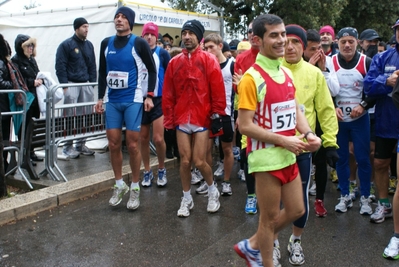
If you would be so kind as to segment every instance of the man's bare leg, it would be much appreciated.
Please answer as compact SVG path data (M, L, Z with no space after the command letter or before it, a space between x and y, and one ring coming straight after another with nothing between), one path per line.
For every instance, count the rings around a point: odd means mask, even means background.
M126 130L126 144L128 149L129 155L129 161L132 173L132 182L137 183L139 182L140 174L141 157L140 148L140 132L130 131L131 130Z

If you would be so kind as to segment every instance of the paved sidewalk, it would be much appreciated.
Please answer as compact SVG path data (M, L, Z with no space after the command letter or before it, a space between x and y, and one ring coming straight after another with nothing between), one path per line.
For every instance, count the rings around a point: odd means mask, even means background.
M110 207L107 203L113 191L107 190L91 196L68 204L62 204L33 216L0 227L0 266L41 266L144 266L171 266L203 267L210 266L245 266L245 262L235 254L232 247L235 243L253 234L257 228L258 215L246 215L244 212L246 184L237 179L235 169L232 179L233 196L221 197L221 208L216 214L208 214L206 210L207 198L194 193L196 186L192 186L195 208L189 218L180 218L176 216L182 194L180 182L177 168L168 168L168 185L164 188L159 188L155 185L141 189L141 205L137 211L126 210L127 195L118 207ZM393 232L392 219L378 225L369 223L369 216L359 215L358 200L353 208L344 214L333 212L339 193L329 181L325 202L329 213L326 218L317 218L311 208L308 224L301 240L306 260L304 266L334 266L346 267L397 266L399 262L389 261L382 257L382 253ZM286 247L291 230L287 228L280 235L282 266L290 266ZM216 179L220 188L221 179ZM315 197L310 197L311 205Z

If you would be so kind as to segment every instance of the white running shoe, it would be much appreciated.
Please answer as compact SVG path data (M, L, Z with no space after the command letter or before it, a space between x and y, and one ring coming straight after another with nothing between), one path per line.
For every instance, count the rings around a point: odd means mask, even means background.
M353 205L353 203L351 197L348 195L343 196L341 195L340 199L339 197L340 202L335 206L335 210L336 212L340 212L344 213L347 212L347 209L352 207Z
M215 172L214 171L214 176L223 176L224 172L224 165L222 161L218 161L217 164L218 167L217 168Z
M116 185L114 185L113 190L113 194L109 201L109 205L113 206L117 206L121 202L124 195L128 192L129 192L129 186L127 186L125 182L123 182L123 186L120 188Z
M316 194L316 183L317 182L313 181L312 185L309 189L308 193L310 194L308 195L315 196Z
M211 213L217 212L219 210L220 206L219 198L220 196L219 190L216 187L215 190L212 191L208 190L208 200L207 211Z
M182 197L182 199L180 207L177 213L177 216L182 217L188 217L190 214L190 210L193 209L194 205L193 200L189 200L186 198Z
M370 204L370 199L363 196L361 196L359 204L360 208L360 214L363 215L371 215L373 213L372 208Z
M222 182L222 191L221 193L222 195L231 196L232 194L231 184L226 182Z
M164 167L163 169L159 169L158 171L158 175L157 184L159 187L164 187L167 183L166 169Z
M287 248L289 253L290 253L289 260L289 262L293 265L301 265L305 263L305 260L303 250L301 246L301 241L297 239L293 241L290 237L289 243Z
M191 171L191 184L194 185L200 183L203 179L202 175L198 169L196 168Z
M384 258L392 259L396 260L399 259L399 238L393 237L392 237L388 245L384 250L383 255Z
M239 170L237 175L240 180L244 182L246 181L245 174L244 170L241 169Z
M130 190L130 195L129 200L127 204L127 209L134 210L138 208L140 204L140 200L139 197L140 193L140 189L139 188L135 188Z

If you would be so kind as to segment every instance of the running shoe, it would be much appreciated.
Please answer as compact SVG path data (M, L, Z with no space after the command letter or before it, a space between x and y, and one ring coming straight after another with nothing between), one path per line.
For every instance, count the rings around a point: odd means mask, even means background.
M190 210L192 210L194 206L193 199L189 200L186 198L182 197L182 199L180 207L177 213L177 216L182 217L188 217L190 214Z
M217 168L214 173L214 176L219 176L217 177L223 176L224 172L224 166L223 161L219 161L218 163L217 161Z
M389 189L388 187L389 194L395 194L397 183L397 177L393 176L392 175L389 179Z
M276 246L274 246L273 255L273 263L274 267L281 267L281 262L280 264L281 257L280 248Z
M163 169L159 169L158 171L158 175L157 184L159 187L162 187L166 185L167 183L166 169L164 167Z
M247 196L245 209L245 213L248 214L256 214L257 212L257 200L256 195L250 195L252 196Z
M216 187L213 191L209 191L208 189L208 201L207 210L209 213L213 213L218 211L220 207L220 203L219 200L220 194L218 189Z
M200 183L203 179L202 175L198 169L196 168L191 171L191 184L194 185Z
M150 187L152 184L153 177L154 178L151 170L147 171L144 171L143 175L143 179L141 184L142 184L143 187Z
M312 185L309 189L308 193L309 195L314 196L316 195L316 183L317 182L313 181Z
M350 192L349 196L351 197L352 201L355 201L356 199L359 195L359 188L358 188L356 183L352 182L350 182L349 191Z
M314 209L317 217L323 217L327 216L327 210L325 209L323 200L319 199L316 199L314 203Z
M236 146L234 146L233 149L233 153L234 159L235 159L239 160L240 156L240 148Z
M207 194L208 192L208 186L206 182L207 181L203 181L200 186L196 189L196 193L199 194Z
M138 208L140 204L140 200L139 197L140 193L140 189L139 188L135 188L130 190L130 195L129 200L127 204L127 209L134 210Z
M75 150L81 154L86 156L90 156L95 154L95 151L91 150L85 145L76 145Z
M296 266L304 264L305 260L302 247L301 246L301 242L299 239L293 240L290 237L289 243L287 248L289 253L290 253L289 260L289 261L291 264Z
M363 215L371 215L373 212L370 203L370 199L363 196L361 196L359 204L360 208L360 214Z
M237 176L241 181L245 182L246 181L245 174L244 170L240 169L237 174Z
M68 145L63 147L62 155L66 157L71 159L75 159L79 157L80 156L80 152L76 151L74 147L72 145Z
M123 182L123 186L120 188L116 185L114 185L113 190L113 194L109 201L109 205L113 206L117 206L121 202L124 195L129 192L129 186L127 186L125 182Z
M251 248L250 249L249 240L245 239L234 245L234 249L237 254L246 261L248 267L263 267L263 264L261 254L259 250L255 250Z
M340 202L335 206L335 210L336 212L340 212L344 213L347 212L347 209L352 207L353 205L352 199L351 199L349 195L342 196L342 194L340 198L339 197Z
M384 250L383 255L384 258L396 260L399 259L399 238L393 237L392 237L388 245Z
M338 177L335 169L331 169L330 176L332 182L334 183L338 183Z
M222 182L222 188L221 195L226 196L231 196L232 194L231 184L227 182Z
M385 205L387 204L382 204L379 202L378 201L378 205L374 212L370 217L370 222L375 223L380 223L384 222L386 217L392 217L392 206L391 204Z

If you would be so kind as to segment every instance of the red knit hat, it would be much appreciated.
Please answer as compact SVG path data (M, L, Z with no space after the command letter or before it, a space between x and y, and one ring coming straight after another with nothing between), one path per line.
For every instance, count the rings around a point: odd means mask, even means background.
M145 36L147 34L151 34L157 37L158 39L158 27L155 23L151 22L146 23L143 27L142 32L142 36Z
M326 32L331 34L333 40L334 38L335 40L335 35L333 27L329 25L327 25L323 26L320 30L319 32L320 36L321 34Z

